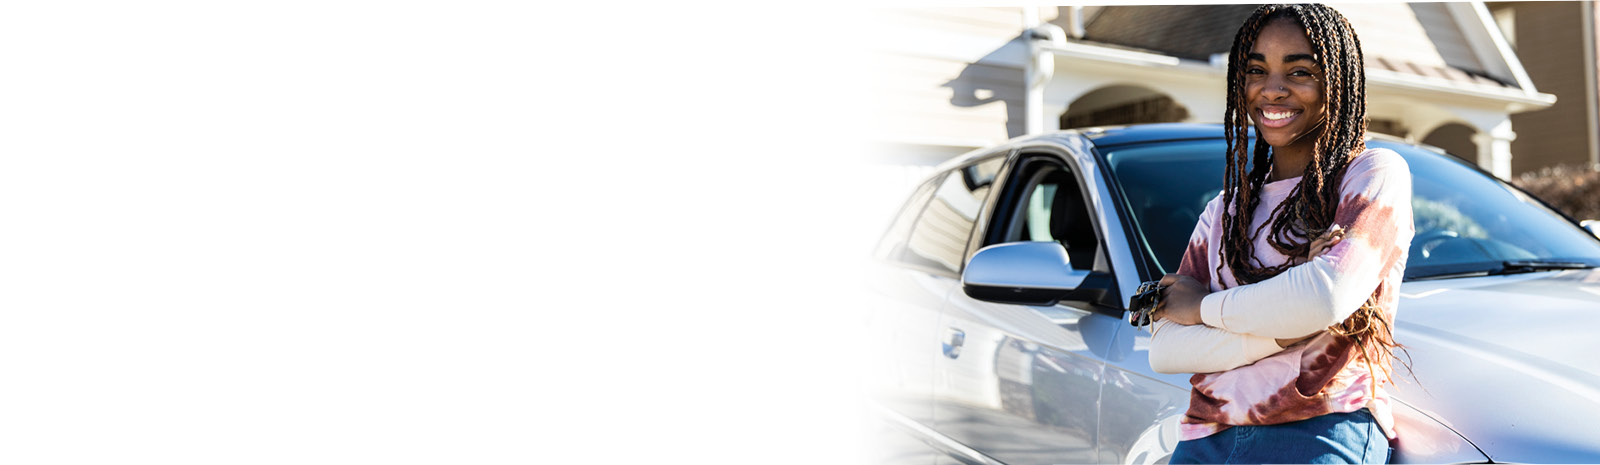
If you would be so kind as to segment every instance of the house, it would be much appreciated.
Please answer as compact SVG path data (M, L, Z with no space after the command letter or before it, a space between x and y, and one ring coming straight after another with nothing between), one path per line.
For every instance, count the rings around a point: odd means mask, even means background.
M1238 27L1257 5L1102 6L951 8L888 8L877 10L874 24L881 25L873 48L871 141L883 164L915 172L957 154L1025 134L1065 128L1149 122L1219 122L1224 112L1226 55ZM1510 14L1518 27L1544 7L1520 3L1490 7L1481 2L1331 4L1349 19L1361 38L1366 62L1369 130L1441 147L1503 178L1542 164L1578 158L1580 148L1593 161L1592 150L1567 141L1536 144L1519 135L1520 123L1557 104L1558 97L1535 84L1500 24ZM1574 90L1572 108L1593 100L1593 81L1588 81L1589 97ZM1528 161L1516 161L1521 148L1563 155L1528 155ZM1594 134L1592 117L1585 124L1569 131ZM1579 43L1559 47L1584 50ZM1593 70L1593 47L1587 63Z
M1600 163L1600 115L1597 111L1597 100L1596 31L1597 14L1593 2L1560 1L1556 2L1492 2L1487 5L1502 34L1540 91L1557 95L1561 98L1547 109L1514 114L1511 118L1517 137L1512 143L1512 173L1519 174L1560 165L1593 166Z

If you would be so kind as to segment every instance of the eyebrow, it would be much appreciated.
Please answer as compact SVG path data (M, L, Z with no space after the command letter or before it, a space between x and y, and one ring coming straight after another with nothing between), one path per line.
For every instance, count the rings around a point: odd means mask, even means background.
M1291 54L1284 57L1284 62L1309 61L1316 62L1312 54ZM1248 59L1252 60L1266 61L1264 55L1257 53L1248 53Z

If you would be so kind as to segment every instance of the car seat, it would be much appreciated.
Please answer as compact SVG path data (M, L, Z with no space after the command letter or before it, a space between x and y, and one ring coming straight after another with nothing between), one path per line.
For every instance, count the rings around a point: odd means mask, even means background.
M1045 182L1057 185L1052 203L1050 231L1053 237L1066 248L1073 268L1086 270L1094 268L1098 248L1097 237L1082 194L1077 181L1069 172L1057 170L1051 173Z

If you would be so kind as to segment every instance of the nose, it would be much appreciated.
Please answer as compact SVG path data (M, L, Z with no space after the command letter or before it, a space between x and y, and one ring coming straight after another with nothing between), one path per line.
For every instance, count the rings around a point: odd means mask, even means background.
M1287 97L1289 93L1286 88L1283 78L1275 75L1269 75L1263 84L1263 88L1262 92L1264 97L1268 100L1278 100Z

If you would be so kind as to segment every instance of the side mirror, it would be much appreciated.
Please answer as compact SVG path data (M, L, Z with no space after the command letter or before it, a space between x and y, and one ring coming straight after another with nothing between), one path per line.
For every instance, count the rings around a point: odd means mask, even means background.
M1055 304L1061 300L1090 300L1102 297L1109 282L1109 274L1072 269L1066 250L1061 244L1053 242L1018 242L992 245L979 250L968 263L962 275L963 290L969 297L979 300L998 303L1047 306Z
M1600 238L1600 220L1595 220L1592 219L1588 220L1584 220L1580 222L1580 226L1598 238Z

